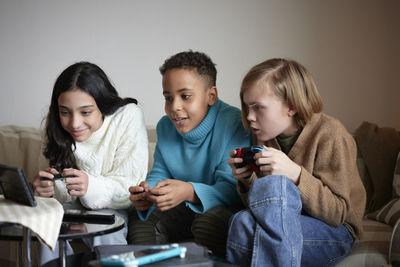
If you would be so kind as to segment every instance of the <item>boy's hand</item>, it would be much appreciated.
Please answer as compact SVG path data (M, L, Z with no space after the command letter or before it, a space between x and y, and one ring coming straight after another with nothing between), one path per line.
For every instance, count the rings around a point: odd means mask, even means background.
M140 186L133 186L129 187L129 192L131 193L130 198L130 200L136 209L137 210L142 211L146 210L152 206L153 204L152 202L147 200L148 190L149 192L149 186L147 182L143 181L138 185Z
M279 150L272 148L267 148L269 150L260 152L255 155L256 164L258 165L263 176L274 174L272 175L284 175L291 179L297 186L299 183L299 179L301 171L301 167L291 160L286 154Z
M61 176L70 176L70 178L65 178L66 187L68 191L68 193L72 196L85 196L87 192L88 186L88 175L84 172L76 169L71 168L65 169L64 169Z
M161 211L165 211L178 206L181 202L187 201L193 203L198 203L200 202L196 194L195 194L193 186L189 183L174 179L166 179L156 184L155 188L149 189L149 193L150 193L147 197L148 200L154 203L157 209Z
M53 179L55 174L58 174L58 171L53 168L48 168L45 170L39 171L37 175L34 177L33 186L35 194L39 196L46 197L50 197L54 195L54 183ZM48 180L42 180L40 179L41 177L48 178Z

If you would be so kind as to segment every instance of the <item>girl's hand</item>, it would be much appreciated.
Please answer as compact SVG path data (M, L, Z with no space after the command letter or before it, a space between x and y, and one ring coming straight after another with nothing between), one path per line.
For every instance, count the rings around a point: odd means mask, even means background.
M161 211L165 211L175 207L184 201L187 201L193 203L198 203L200 202L196 194L195 194L193 186L189 183L174 179L166 179L156 184L155 188L149 189L149 193L147 199L155 204L156 208Z
M68 191L68 193L72 196L85 196L86 193L88 188L88 176L85 172L75 169L71 168L63 169L62 176L72 176L68 178L65 178L66 187Z
M228 161L228 163L232 169L232 174L234 178L241 182L247 189L250 188L253 180L251 179L250 178L253 172L253 171L248 164L240 168L237 168L236 165L238 163L242 163L244 159L233 157L237 154L236 150L232 150L229 154L231 158Z
M267 151L263 151L255 154L255 158L257 166L258 165L262 175L264 176L269 175L284 175L291 179L297 186L299 183L299 179L301 171L301 167L291 160L286 154L279 150L269 147L268 146Z
M130 196L130 200L136 209L136 210L143 211L149 209L153 204L152 202L147 200L148 193L149 189L149 186L147 182L143 181L138 185L140 186L133 186L129 187L129 191L131 194Z
M35 195L41 196L44 197L52 197L54 194L54 183L53 179L55 174L58 174L58 171L53 168L48 168L46 169L38 172L38 174L34 177L33 186ZM39 179L42 177L50 179L48 180L43 180Z

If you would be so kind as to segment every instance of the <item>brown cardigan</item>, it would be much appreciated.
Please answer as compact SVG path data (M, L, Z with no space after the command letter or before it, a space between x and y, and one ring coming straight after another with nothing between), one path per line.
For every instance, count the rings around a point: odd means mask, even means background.
M313 217L323 221L332 226L337 226L345 224L355 238L359 238L362 233L362 225L361 223L364 212L366 200L366 193L358 172L356 161L357 150L355 142L353 138L339 121L325 114L319 113L313 115L310 121L305 126L297 140L288 154L288 157L297 164L301 166L300 178L298 187L300 192L303 206L303 210ZM281 149L276 139L272 139L263 144L269 147ZM238 192L246 205L247 200L247 193ZM254 174L251 179L257 178Z

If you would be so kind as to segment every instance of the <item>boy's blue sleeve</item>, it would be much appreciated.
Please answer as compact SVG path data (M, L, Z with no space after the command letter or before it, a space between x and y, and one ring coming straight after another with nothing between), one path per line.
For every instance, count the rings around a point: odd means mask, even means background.
M187 202L186 203L195 213L203 213L216 206L230 206L235 204L240 201L236 187L237 182L232 174L232 170L228 163L229 153L233 150L239 147L245 147L250 145L251 141L249 136L240 124L237 129L232 131L236 134L232 136L227 136L230 140L224 149L222 159L218 165L214 173L214 179L215 183L210 185L205 183L197 183L191 182L197 196L200 200L201 204L195 204Z
M155 149L154 156L154 163L152 169L146 179L146 181L149 185L149 188L153 188L157 183L171 176L161 155L158 144L157 144ZM155 205L153 204L148 210L144 211L137 211L138 215L139 218L144 221L145 220L150 216L151 212L155 209Z
M166 164L162 156L159 148L159 144L157 144L155 149L154 156L154 161L153 166L151 170L146 179L146 182L148 182L150 188L152 188L159 182L168 178L172 177L171 173L169 172Z

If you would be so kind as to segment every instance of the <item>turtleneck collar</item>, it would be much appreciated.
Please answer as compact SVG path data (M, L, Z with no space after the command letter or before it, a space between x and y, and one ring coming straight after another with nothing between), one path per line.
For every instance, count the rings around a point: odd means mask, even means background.
M86 143L90 143L97 142L98 139L102 138L105 133L108 126L111 120L112 115L109 115L104 117L103 122L100 128L93 133L92 134L88 139L80 143L84 144Z
M185 140L189 142L194 143L201 141L210 131L213 128L218 111L220 109L221 101L218 99L214 105L210 107L209 108L207 114L201 122L200 124L190 131L188 133L184 134L178 132L183 138Z

